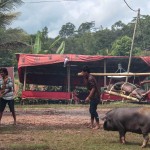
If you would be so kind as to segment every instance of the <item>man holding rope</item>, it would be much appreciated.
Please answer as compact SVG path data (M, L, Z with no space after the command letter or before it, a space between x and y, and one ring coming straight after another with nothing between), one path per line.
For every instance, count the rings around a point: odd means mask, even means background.
M100 98L100 92L99 92L96 79L90 74L90 70L88 66L84 66L82 70L82 73L81 73L83 76L83 78L88 90L89 90L89 93L85 100L85 102L90 102L90 106L89 111L91 115L91 123L90 127L93 129L99 129L100 125L99 124L99 118L98 114L96 110L97 110L97 105L99 104ZM94 118L96 122L96 127L94 127Z

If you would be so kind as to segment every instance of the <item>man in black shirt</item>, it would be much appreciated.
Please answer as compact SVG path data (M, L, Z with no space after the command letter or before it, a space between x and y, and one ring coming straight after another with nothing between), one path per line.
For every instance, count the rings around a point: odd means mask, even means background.
M91 115L91 128L97 129L99 129L99 118L98 114L96 110L97 110L97 105L99 104L100 98L100 93L98 89L97 82L95 78L96 77L94 77L90 74L90 70L88 66L84 66L82 70L82 74L84 79L85 85L86 83L87 88L89 91L89 93L85 100L85 102L90 102L90 106L89 111ZM94 128L94 118L96 122L96 127Z

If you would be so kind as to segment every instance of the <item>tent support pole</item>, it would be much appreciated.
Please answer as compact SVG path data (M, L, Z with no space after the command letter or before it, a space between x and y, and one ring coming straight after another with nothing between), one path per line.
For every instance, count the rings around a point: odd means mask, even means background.
M26 68L25 66L24 78L24 82L23 91L27 90L26 89Z
M106 73L106 66L107 68L106 63L106 59L104 59L104 73ZM106 76L104 76L104 87L106 87Z
M70 92L70 65L67 65L67 74L68 86L68 92Z

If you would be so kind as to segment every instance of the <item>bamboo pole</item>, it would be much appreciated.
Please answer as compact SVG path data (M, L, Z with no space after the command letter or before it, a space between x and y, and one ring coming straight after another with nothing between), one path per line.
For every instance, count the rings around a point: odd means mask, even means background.
M134 30L132 41L130 53L128 66L127 71L127 73L129 73L131 65L132 55L134 42L136 29L137 27L138 20L140 15L140 9L138 9L138 12L135 25ZM128 82L128 75L126 78L126 82Z
M147 73L90 73L91 75L98 76L146 76L150 75L150 72L145 72ZM78 72L78 76L82 76L82 75L81 71L79 74Z
M136 98L126 95L119 93L111 91L105 90L105 92L111 95L114 95L122 97L127 99L128 100L137 101L138 102L140 101Z

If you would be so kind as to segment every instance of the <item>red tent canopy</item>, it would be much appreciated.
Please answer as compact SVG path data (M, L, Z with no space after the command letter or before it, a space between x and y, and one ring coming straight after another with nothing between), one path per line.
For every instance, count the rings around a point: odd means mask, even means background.
M127 59L130 57L126 56L109 56L93 55L85 55L69 54L16 54L16 55L18 62L18 68L29 66L47 65L53 64L60 63L64 62L64 60L66 57L70 59L68 60L71 62L84 62L101 61L103 59L111 59L115 58L116 60L123 59ZM150 66L150 58L149 56L143 57L133 57L133 59L138 59L138 58L143 60L146 64Z
M66 57L69 59L69 63L72 67L70 68L73 68L73 72L75 69L75 73L80 72L83 65L89 65L91 68L91 72L104 72L104 62L105 60L107 70L106 71L106 72L113 73L117 70L118 64L121 63L123 67L123 68L127 70L128 62L129 57L123 56L110 56L90 55L85 55L67 54L16 54L18 62L18 66L19 76L20 82L24 83L24 74L25 68L29 68L28 74L32 75L36 74L37 77L40 74L44 75L45 74L56 74L54 75L61 73L65 71L65 75L66 74L66 70L63 66L64 61ZM130 72L149 72L150 61L150 57L133 57L132 60ZM35 80L29 80L27 77L27 83L33 83L31 82Z
M68 58L70 62L86 62L99 61L105 58L105 56L95 55L84 55L68 54L16 54L18 61L18 68L23 67L30 66L47 65L59 63L63 63L65 58Z
M118 69L118 65L120 62L122 66L126 71L128 66L129 57L125 56L110 56L92 55L88 55L66 54L16 54L17 59L18 63L18 67L19 79L21 83L24 83L41 85L62 86L62 92L66 92L67 91L68 81L68 67L64 67L64 62L66 58L68 59L70 78L70 93L75 87L76 86L83 86L83 84L82 77L77 76L77 73L81 71L83 65L87 65L91 68L91 72L99 73L103 73L105 72L110 73L114 73ZM130 72L137 73L144 72L149 72L150 61L150 57L132 57ZM105 85L103 84L108 84L109 81L110 80L105 78L101 76L100 77L96 77L98 81L100 87ZM146 77L141 77L140 76L140 80L142 80ZM139 79L135 79L135 80L139 80Z

